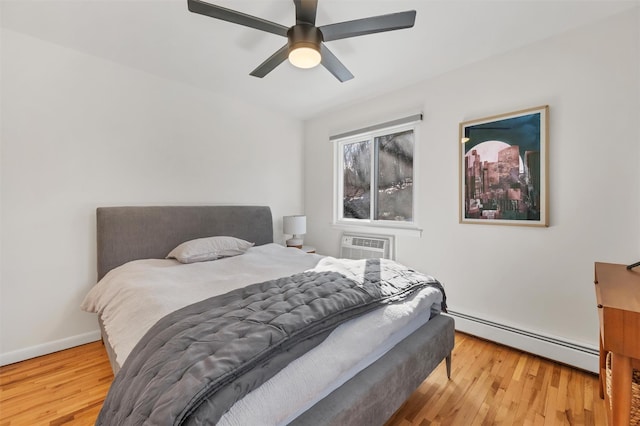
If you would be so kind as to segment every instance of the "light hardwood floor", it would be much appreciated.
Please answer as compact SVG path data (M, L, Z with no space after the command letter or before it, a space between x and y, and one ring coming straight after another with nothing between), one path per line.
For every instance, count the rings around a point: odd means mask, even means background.
M0 426L60 425L64 424L89 425L94 423L112 380L113 376L104 347L100 341L7 366L0 367Z
M447 380L444 366L438 367L388 422L386 426L431 425L588 425L605 426L607 422L604 401L599 398L598 376L510 348L457 332L453 354L451 380Z
M598 396L598 381L597 376L457 332L453 357L452 380L447 380L444 364L439 366L388 422L386 426L432 425L606 425L604 402ZM113 377L104 348L100 341L75 348L0 368L0 426L17 425L90 425L94 422Z

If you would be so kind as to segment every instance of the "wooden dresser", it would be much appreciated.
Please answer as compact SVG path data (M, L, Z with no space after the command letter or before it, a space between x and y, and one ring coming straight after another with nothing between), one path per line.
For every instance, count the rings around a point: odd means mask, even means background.
M631 399L631 388L632 366L636 367L640 366L640 267L628 271L625 265L602 263L595 263L595 288L598 308L600 327L600 396L604 397L606 358L608 352L612 352L611 385L611 391L612 409L609 416L610 424L616 426L629 425L629 418Z

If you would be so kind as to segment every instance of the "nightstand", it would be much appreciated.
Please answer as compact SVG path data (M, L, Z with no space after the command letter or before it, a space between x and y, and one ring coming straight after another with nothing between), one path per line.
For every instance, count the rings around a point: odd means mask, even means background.
M302 250L307 253L316 253L316 248L311 246L305 245L302 246L287 246L287 248L296 248Z

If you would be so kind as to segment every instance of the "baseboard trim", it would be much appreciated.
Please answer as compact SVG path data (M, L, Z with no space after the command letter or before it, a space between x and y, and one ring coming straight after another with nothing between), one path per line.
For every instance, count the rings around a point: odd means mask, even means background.
M599 352L598 348L575 343L565 340L497 323L455 311L449 311L449 315L454 317L456 330L473 335L530 353L598 374L599 358Z
M449 316L454 317L456 330L473 335L566 364L598 374L599 352L598 348L575 343L493 322L455 311L448 311ZM88 343L100 340L101 336L99 329L90 332L10 352L0 354L0 366L11 364Z
M97 341L101 339L101 335L99 330L93 331L74 336L33 346L18 350L0 354L0 366L2 366L18 362L67 349L84 344Z

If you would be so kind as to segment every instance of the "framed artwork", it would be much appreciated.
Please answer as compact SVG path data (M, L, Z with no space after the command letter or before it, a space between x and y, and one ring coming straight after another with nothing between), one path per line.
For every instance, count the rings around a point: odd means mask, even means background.
M459 129L460 135L459 176L460 223L536 226L548 226L548 106L537 107L460 123Z

